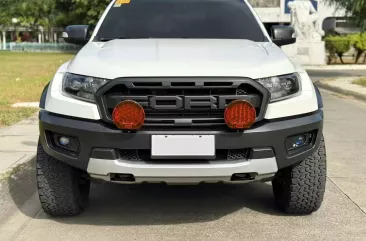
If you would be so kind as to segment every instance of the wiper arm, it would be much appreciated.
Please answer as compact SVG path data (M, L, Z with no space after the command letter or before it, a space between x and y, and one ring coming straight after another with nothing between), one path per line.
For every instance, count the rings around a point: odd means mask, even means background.
M106 42L118 39L129 39L127 37L123 36L115 38L105 38L103 37L99 38L99 41L104 42Z

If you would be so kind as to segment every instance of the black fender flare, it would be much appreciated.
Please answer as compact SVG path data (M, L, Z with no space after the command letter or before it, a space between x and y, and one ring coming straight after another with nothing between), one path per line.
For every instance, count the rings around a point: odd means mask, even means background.
M314 84L314 88L316 93L318 105L318 109L322 109L324 106L323 107L323 102L321 94L317 86Z
M45 87L41 95L39 106L40 107L38 108L45 109L45 105L48 89L48 88L50 84L50 81Z

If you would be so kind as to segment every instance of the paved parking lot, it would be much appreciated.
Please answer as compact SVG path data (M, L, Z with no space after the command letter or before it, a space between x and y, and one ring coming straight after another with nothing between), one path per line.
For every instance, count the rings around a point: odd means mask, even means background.
M328 157L328 178L326 195L322 208L311 216L287 216L278 211L274 206L271 185L260 183L234 186L226 185L179 186L173 187L162 185L123 186L107 184L96 184L92 186L90 206L82 216L71 218L53 219L44 214L40 209L34 186L33 161L27 171L13 177L6 183L1 183L1 188L5 190L0 196L0 206L5 207L2 215L7 217L0 220L0 237L13 240L174 240L366 240L366 176L366 151L365 147L366 137L366 104L337 96L328 92L322 92L324 100L326 117L325 134ZM7 190L11 195L4 195Z

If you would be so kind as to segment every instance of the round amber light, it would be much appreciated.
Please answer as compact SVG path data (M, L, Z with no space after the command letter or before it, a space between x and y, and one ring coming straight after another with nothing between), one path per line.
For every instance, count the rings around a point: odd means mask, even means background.
M137 130L141 128L143 126L145 118L145 112L142 106L137 103L137 102L129 100L127 100L120 103L114 108L112 116L113 120L115 124L119 129L126 130Z
M232 102L226 107L226 108L224 116L226 124L227 124L229 128L234 129L247 129L251 127L255 122L256 118L256 111L253 105L250 103L244 100L236 100Z

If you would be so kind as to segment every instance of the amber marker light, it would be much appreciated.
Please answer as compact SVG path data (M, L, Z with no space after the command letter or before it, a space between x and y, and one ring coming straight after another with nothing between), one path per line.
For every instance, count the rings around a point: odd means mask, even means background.
M256 118L256 111L253 105L247 101L243 100L236 100L232 102L226 107L226 109L224 114L224 118L226 123L229 128L234 129L247 129L251 127L255 122Z
M112 117L115 124L119 129L126 130L138 130L143 126L145 119L145 112L142 106L136 102L129 100L125 100L127 101L123 101L116 106L113 111Z

